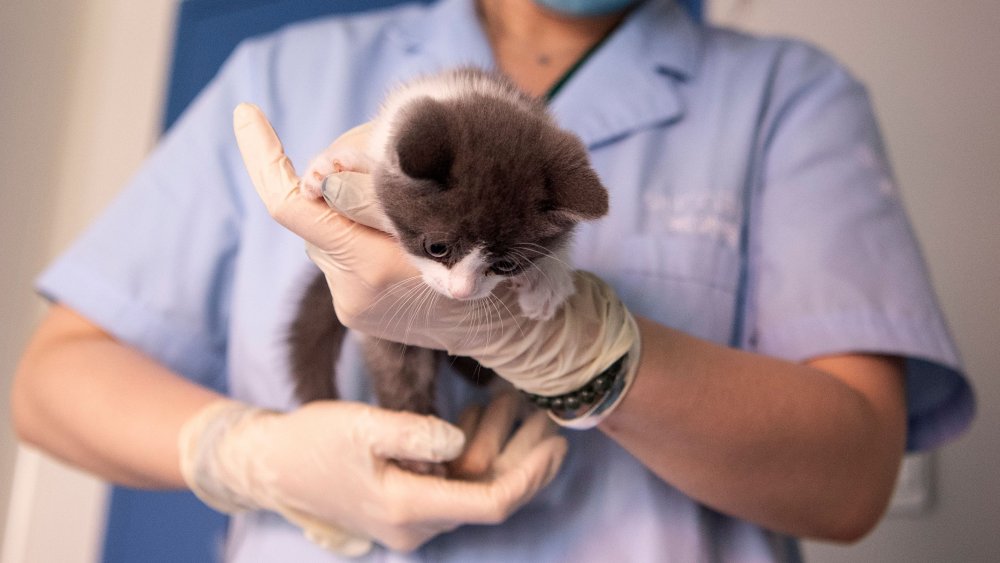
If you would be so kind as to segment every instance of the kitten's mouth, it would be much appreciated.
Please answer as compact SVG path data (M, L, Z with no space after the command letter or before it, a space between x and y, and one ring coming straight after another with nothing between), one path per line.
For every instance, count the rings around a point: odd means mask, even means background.
M481 294L483 295L475 294L471 294L473 295L463 296L449 295L450 298L460 301L474 301L486 298L488 294Z
M448 290L441 292L446 296L453 300L465 302L472 302L486 299L494 292L492 287L489 288L481 286L470 292L455 292Z

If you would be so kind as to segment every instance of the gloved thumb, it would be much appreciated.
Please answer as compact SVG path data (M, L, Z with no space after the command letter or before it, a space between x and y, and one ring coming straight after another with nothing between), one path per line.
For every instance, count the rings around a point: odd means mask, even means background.
M324 247L331 235L352 227L354 223L331 211L325 203L314 198L303 196L300 189L300 181L276 133L261 109L249 103L242 103L235 108L233 118L234 134L247 171L258 195L272 217L282 225L306 240Z
M238 146L253 184L266 204L282 200L299 185L299 180L291 163L285 154L280 140L264 114L257 106L247 103L241 103L235 108L233 116L233 126Z
M465 436L460 429L439 418L411 413L372 409L364 419L358 421L359 436L364 436L370 445L373 455L388 459L399 459L437 463L451 460L459 456L464 448Z
M324 180L321 187L323 196L328 205L344 215L357 222L387 233L393 233L394 229L377 198L371 174L351 171L343 171L329 176Z

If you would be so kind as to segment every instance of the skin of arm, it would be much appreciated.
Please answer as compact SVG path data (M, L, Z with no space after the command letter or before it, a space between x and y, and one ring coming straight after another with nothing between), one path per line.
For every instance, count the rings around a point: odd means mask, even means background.
M851 354L821 358L800 364L760 356L703 341L645 319L638 319L643 340L643 356L634 385L617 410L599 427L665 481L714 509L792 535L839 541L855 541L871 530L886 509L905 446L906 414L903 368L899 359L863 354ZM595 17L572 18L541 8L531 0L479 0L481 20L500 67L525 91L536 96L545 93L572 64L575 58L557 59L539 66L532 53L583 53L623 19L625 12Z
M788 534L845 541L857 540L874 526L887 504L905 443L905 396L902 369L899 360L861 354L815 359L805 365L777 360L708 343L649 321L639 319L643 342L641 365L630 393L600 428L665 481L718 510ZM12 416L21 439L104 478L136 487L172 488L185 486L178 470L177 432L188 418L219 395L186 380L118 341L70 309L54 305L24 353L12 390ZM559 77L558 65L540 69L497 50L502 68L529 92L541 93ZM581 23L552 18L529 20L547 27ZM479 7L493 17L517 13L515 9L494 13L489 1ZM540 28L532 28L534 37L554 37ZM618 20L608 19L593 23L602 29ZM590 39L579 42L584 50Z
M885 508L903 452L905 437L905 402L902 371L898 360L866 355L831 356L800 365L715 345L640 318L644 354L633 387L616 411L600 427L665 481L713 508L789 534L853 542L871 530ZM22 440L113 482L144 488L184 488L178 466L177 431L190 416L220 396L180 377L123 344L68 308L54 305L26 349L14 380L11 403L14 426Z
M617 409L599 427L665 481L716 510L792 535L838 541L857 541L875 526L887 506L905 447L906 423L905 385L900 359L864 354L849 354L825 357L798 364L720 346L641 318L642 358L634 384Z
M220 396L179 376L137 351L117 341L101 329L69 308L54 304L27 346L15 376L11 394L12 417L16 431L22 440L72 464L110 481L141 488L186 488L180 473L177 440L179 429L197 411Z

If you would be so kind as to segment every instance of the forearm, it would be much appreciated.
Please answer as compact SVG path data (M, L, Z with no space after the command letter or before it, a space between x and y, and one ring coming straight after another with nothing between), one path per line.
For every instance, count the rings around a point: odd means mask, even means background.
M138 352L120 343L69 309L54 306L27 347L15 377L12 393L12 413L16 429L21 439L61 459L111 481L135 487L166 488L184 487L178 462L177 434L182 424L201 407L219 397L215 393L189 382Z
M891 361L859 355L846 363L813 364L832 367L837 373L735 350L700 340L647 320L639 319L643 342L642 361L632 388L617 410L600 427L667 482L708 506L778 531L803 536L852 541L867 532L879 518L891 491L905 442L905 404L899 367ZM844 373L844 366L859 367L864 376Z

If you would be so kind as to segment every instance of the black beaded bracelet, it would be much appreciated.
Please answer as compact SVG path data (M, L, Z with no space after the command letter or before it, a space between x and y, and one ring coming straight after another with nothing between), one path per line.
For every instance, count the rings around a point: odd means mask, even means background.
M571 413L596 402L603 397L616 385L623 374L622 368L629 354L625 354L579 389L571 392L555 396L546 396L523 392L531 402L540 408L550 410L562 416L566 413Z

